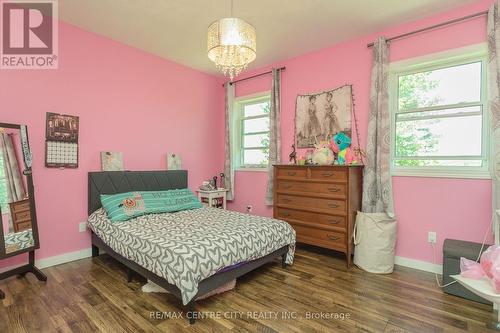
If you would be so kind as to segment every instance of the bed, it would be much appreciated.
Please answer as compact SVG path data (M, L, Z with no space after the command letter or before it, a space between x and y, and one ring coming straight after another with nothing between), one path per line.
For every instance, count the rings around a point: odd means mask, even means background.
M4 240L6 251L6 253L10 253L24 249L34 246L34 240L32 232L32 229L28 229L23 231L8 234L4 235Z
M111 223L100 203L100 195L136 191L154 191L187 188L187 170L172 170L170 171L126 172L89 172L89 199L88 203L89 225L92 231L92 244L93 256L97 256L100 249L125 265L129 271L139 274L167 290L179 298L187 309L187 313L190 323L194 323L195 301L197 297L204 295L245 274L280 257L283 267L292 263L295 247L295 232L289 224L283 221L207 207L173 213L151 214L138 217L125 222Z

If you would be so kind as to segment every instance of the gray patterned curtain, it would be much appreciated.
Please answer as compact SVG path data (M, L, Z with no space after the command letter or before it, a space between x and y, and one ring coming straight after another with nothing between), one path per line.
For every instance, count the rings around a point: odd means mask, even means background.
M271 103L270 112L270 136L269 151L268 174L268 182L267 186L266 199L265 201L267 205L273 205L273 184L274 180L273 165L281 163L281 154L280 113L280 90L281 70L273 68L272 73Z
M8 201L9 203L18 201L24 199L26 194L23 181L20 170L13 143L12 134L0 133L0 154L2 154L4 167L4 172L6 180ZM11 219L9 219L9 232L14 232Z
M234 106L234 85L227 82L225 84L225 159L224 164L225 184L225 188L229 190L227 193L227 200L234 200L234 170L232 156L233 154L231 144L231 128L232 114Z
M495 220L496 240L498 244L500 238L500 227L499 214L494 212L500 210L500 90L500 61L499 57L500 49L500 14L498 1L489 9L487 27L488 55L488 75L489 87L488 91L491 128L491 162L492 188L492 201L493 215Z
M379 37L375 42L373 48L373 60L371 76L371 83L370 106L367 143L366 152L366 161L364 169L362 209L366 213L377 213L384 212L393 217L392 183L390 172L390 144L391 140L390 127L390 116L388 98L388 69L389 55L388 44L384 37Z

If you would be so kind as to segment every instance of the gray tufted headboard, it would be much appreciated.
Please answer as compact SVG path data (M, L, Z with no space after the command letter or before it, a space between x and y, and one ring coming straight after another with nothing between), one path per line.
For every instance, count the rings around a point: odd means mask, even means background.
M134 191L152 191L188 188L188 174L186 170L169 170L167 171L115 171L93 172L88 172L88 213L89 215L101 207L100 194L113 194Z

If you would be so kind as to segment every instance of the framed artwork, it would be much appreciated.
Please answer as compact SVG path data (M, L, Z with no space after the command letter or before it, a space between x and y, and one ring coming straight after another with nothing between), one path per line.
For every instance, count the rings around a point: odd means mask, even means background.
M78 147L79 125L79 117L77 116L64 115L53 113L46 113L46 138L45 161L45 166L51 168L77 168L79 151Z
M320 141L325 140L329 140L332 136L341 131L351 136L351 120L353 108L352 95L352 85L346 85L334 89L312 94L298 95L296 99L295 130L295 140L298 148L310 148Z
M123 159L123 153L121 152L101 152L101 163L102 171L122 171L124 170Z
M182 160L180 155L173 153L169 153L171 154L167 154L167 170L181 170L182 168Z

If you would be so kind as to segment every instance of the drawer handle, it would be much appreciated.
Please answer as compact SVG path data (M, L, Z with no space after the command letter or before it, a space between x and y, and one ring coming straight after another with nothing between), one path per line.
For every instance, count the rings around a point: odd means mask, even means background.
M328 207L333 208L337 208L340 206L337 204L328 204Z
M286 203L288 203L292 201L292 200L287 198L283 198L282 201Z
M288 176L292 176L296 175L296 172L288 172Z
M334 173L332 172L325 172L321 174L322 176L326 177L330 177L334 175Z
M328 222L331 224L336 225L340 223L340 220L329 220Z
M291 214L287 212L283 212L281 215L284 217L288 217L292 215Z
M331 192L339 192L340 190L340 188L329 188L327 189Z
M330 240L335 241L340 239L340 236L328 235L327 236Z

